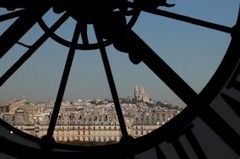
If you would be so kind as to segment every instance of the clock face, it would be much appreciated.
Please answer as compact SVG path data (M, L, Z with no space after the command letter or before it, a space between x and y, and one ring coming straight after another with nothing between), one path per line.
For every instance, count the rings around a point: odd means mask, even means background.
M46 92L38 96L47 97L55 89L56 97L54 101L38 103L39 109L35 109L27 100L15 101L9 106L1 104L1 134L0 139L6 146L0 150L5 154L19 158L32 158L33 155L41 158L46 156L62 158L76 158L80 156L84 158L111 158L115 157L124 158L140 158L144 156L155 158L190 158L194 156L200 158L216 158L213 148L206 149L213 141L220 142L231 151L232 156L239 156L239 123L239 93L240 87L239 80L239 23L237 2L225 2L211 1L193 2L189 1L172 4L163 0L158 1L136 0L106 0L100 2L96 0L78 2L69 0L49 1L35 1L9 2L5 0L0 3L0 55L1 61L0 98L5 98L13 92ZM109 93L113 98L104 100L63 100L66 93L83 88L86 94L91 88L93 93L102 95L105 90L101 88L104 84L108 85ZM149 97L142 86L134 88L134 98L119 98L129 96L124 89L143 81L152 93ZM100 72L98 62L84 57L88 54L91 58L96 52L103 65ZM71 77L70 71L74 66L78 66L73 72L81 74L82 81L78 80L78 76ZM85 145L69 145L64 143L77 140L85 141ZM87 76L94 70L97 75L101 73L106 74L106 78ZM81 57L86 66L74 64L74 59ZM102 141L104 145L91 145L91 141ZM15 102L24 102L24 106L20 107L14 106ZM28 85L25 91L21 85L23 80ZM31 112L40 112L38 116L30 116ZM27 125L20 122L26 118L29 120ZM57 66L61 67L61 73L57 75ZM31 83L29 78L35 79L36 83ZM158 102L152 98L162 98ZM45 52L45 56L40 56L41 52ZM25 68L30 62L31 68ZM68 81L75 81L68 86ZM59 79L50 78L50 75ZM164 101L164 98L172 101ZM83 68L88 71L82 72ZM97 132L101 135L92 134Z

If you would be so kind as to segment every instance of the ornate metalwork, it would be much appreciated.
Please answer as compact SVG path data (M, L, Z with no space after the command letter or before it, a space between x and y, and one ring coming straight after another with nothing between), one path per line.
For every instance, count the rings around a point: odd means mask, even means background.
M14 129L19 135L24 137L37 143L41 148L28 147L0 137L1 142L14 147L13 153L9 151L8 146L2 149L3 152L21 158L32 158L31 154L37 154L37 158L41 158L46 156L62 158L69 157L77 158L81 156L83 158L110 158L117 154L119 158L131 157L154 146L157 154L159 158L165 157L161 150L157 145L165 141L172 143L179 156L183 158L188 158L179 140L180 136L184 134L190 141L196 154L201 158L207 158L191 130L192 126L188 124L198 117L206 123L234 152L240 155L239 149L240 137L228 123L221 118L209 105L210 102L222 88L225 83L229 80L234 69L239 74L238 64L239 54L239 31L240 21L239 18L235 26L229 27L185 16L161 10L157 7L173 7L175 4L169 4L164 0L135 0L131 1L125 0L87 0L81 1L69 0L0 0L0 6L14 12L3 15L0 15L0 22L17 17L19 18L0 36L0 59L16 44L22 45L28 49L23 56L4 73L0 79L0 87L25 63L48 38L52 38L59 43L69 48L68 55L63 73L50 123L47 134L41 139L34 138ZM114 102L123 138L120 143L108 146L98 147L77 147L58 144L52 138L68 78L75 52L77 49L84 50L99 49L101 54L105 70ZM212 79L202 92L198 94L162 59L131 29L142 11L156 15L166 17L223 32L232 35L232 41L221 65ZM139 139L134 139L128 135L115 84L106 52L105 47L112 44L118 51L129 53L129 59L135 64L142 62L147 66L189 106L184 111L165 126ZM67 41L64 37L59 36L54 32L71 16L76 22L75 31L71 41ZM18 42L30 29L37 22L45 33L31 46ZM49 9L53 9L54 13L59 14L60 18L50 27L47 26L42 18ZM93 25L97 39L96 43L89 43L88 26ZM240 104L223 94L223 96L229 103ZM9 129L13 129L10 125L0 120L0 124ZM215 125L214 120L220 121L220 125ZM82 43L78 43L79 35L82 39ZM225 78L218 80L223 74ZM236 106L232 106L237 113ZM234 135L234 141L230 139ZM221 131L222 128L227 131ZM131 18L127 21L127 17Z

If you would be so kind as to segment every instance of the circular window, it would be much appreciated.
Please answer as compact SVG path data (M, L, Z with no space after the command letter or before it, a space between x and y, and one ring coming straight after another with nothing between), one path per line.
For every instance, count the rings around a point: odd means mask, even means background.
M0 3L0 27L1 87L1 98L5 98L15 91L19 93L26 93L21 85L23 80L31 92L45 92L45 98L51 91L56 93L56 100L46 102L39 102L37 107L27 100L15 100L10 104L0 103L2 136L1 143L8 145L1 151L18 158L30 158L34 155L39 157L52 156L62 158L94 158L133 157L138 154L166 141L172 142L180 157L187 158L179 143L178 137L185 133L192 143L197 146L194 136L191 132L191 122L198 117L203 121L238 154L237 147L239 136L215 111L212 103L220 94L233 110L238 111L235 105L239 104L226 94L220 92L225 88L233 86L239 88L234 80L238 78L239 42L239 20L237 20L237 4L230 2L207 1L201 2L178 2L171 4L165 1L129 0L88 1L78 2L70 0L48 1L33 1L11 2L5 0ZM105 81L110 89L111 99L99 100L79 100L64 101L64 94L69 90L78 90L78 85L87 86L102 96L101 81ZM70 77L70 72L76 57L95 54L99 52L98 57L102 62L106 78L86 76L93 70L100 74L98 63L88 57L83 59L86 67L77 66L75 70L87 70L80 75L88 77L82 82ZM143 87L134 87L134 98L125 98L128 94L121 88L126 88L139 81L148 81L149 90L156 94L160 92L156 89L162 89L160 93L170 94L165 98L174 101L155 101L146 92ZM119 99L116 82L121 86L120 91L125 97ZM203 154L199 147L193 146L198 156ZM31 65L35 72L27 68L23 71L26 64ZM161 150L156 148L157 156L163 156ZM63 68L63 72L57 75L58 67ZM70 79L74 85L66 86ZM229 135L235 137L236 141L231 141ZM36 82L29 82L28 78L33 78ZM57 89L51 85L60 83ZM129 68L123 58L128 59ZM45 52L45 56L40 56L41 52ZM117 77L114 81L114 75L118 73ZM15 78L17 73L22 75ZM221 131L222 127L226 132ZM49 78L50 74L54 78Z

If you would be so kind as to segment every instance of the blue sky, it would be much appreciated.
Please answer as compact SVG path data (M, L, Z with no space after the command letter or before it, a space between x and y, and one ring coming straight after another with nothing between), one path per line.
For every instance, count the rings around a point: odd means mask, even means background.
M141 13L139 19L132 29L163 59L197 92L201 91L216 70L226 51L231 38L228 34L217 31L204 28L175 20L146 13ZM0 88L0 100L10 100L14 97L20 98L24 96L32 101L55 99L66 59L68 48L62 46L54 41L49 39L4 85ZM143 85L146 91L155 100L167 101L175 105L185 105L161 80L160 80L142 63L135 65L129 61L127 54L118 52L111 45L107 50L118 92L120 97L133 96L133 87ZM109 98L111 97L105 74L100 55L98 50L90 51L77 50L65 94L65 99L84 98L84 99L101 98ZM173 0L168 3L175 3L176 6L168 9L162 8L169 11L232 27L235 24L239 8L239 1L235 0L187 0L175 1ZM15 45L0 61L0 76L27 50L21 46ZM20 41L30 45L44 32L36 24ZM56 32L62 36L71 39L75 22L71 19ZM0 22L0 34L9 26L12 20L5 22ZM52 20L56 19L55 15L48 14L45 18L46 23L50 25ZM6 13L5 9L0 9L0 14ZM91 36L93 40L95 36Z

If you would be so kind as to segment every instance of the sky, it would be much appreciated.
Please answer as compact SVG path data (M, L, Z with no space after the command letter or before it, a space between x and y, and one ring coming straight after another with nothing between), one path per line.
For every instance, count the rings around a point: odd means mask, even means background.
M132 28L162 59L187 83L198 93L202 90L214 73L222 60L232 37L228 34L194 25L147 13L142 12L136 23ZM8 101L15 97L16 98L25 97L33 102L41 100L54 100L56 97L61 77L69 48L61 45L49 38L26 63L0 88L0 100ZM135 86L144 86L145 90L153 100L167 102L176 105L184 106L185 104L143 63L136 65L130 62L127 54L118 51L112 46L108 46L107 51L119 97L133 97L133 90ZM111 98L111 96L100 54L99 50L88 51L78 50L75 55L69 79L64 97L64 99L74 99L79 98L84 99L107 98ZM172 0L168 3L174 3L176 7L168 8L159 8L172 12L196 18L231 27L236 23L239 7L239 0ZM17 44L0 60L0 76L20 57L24 54L27 49ZM35 25L20 41L26 44L31 45L44 33L39 26ZM71 39L76 22L71 18L55 33L69 40ZM44 20L49 26L58 17L50 11L44 16ZM7 21L0 22L0 36L4 31L15 19ZM89 36L90 40L95 41L95 36L89 25ZM0 9L0 16L7 12L5 9Z

